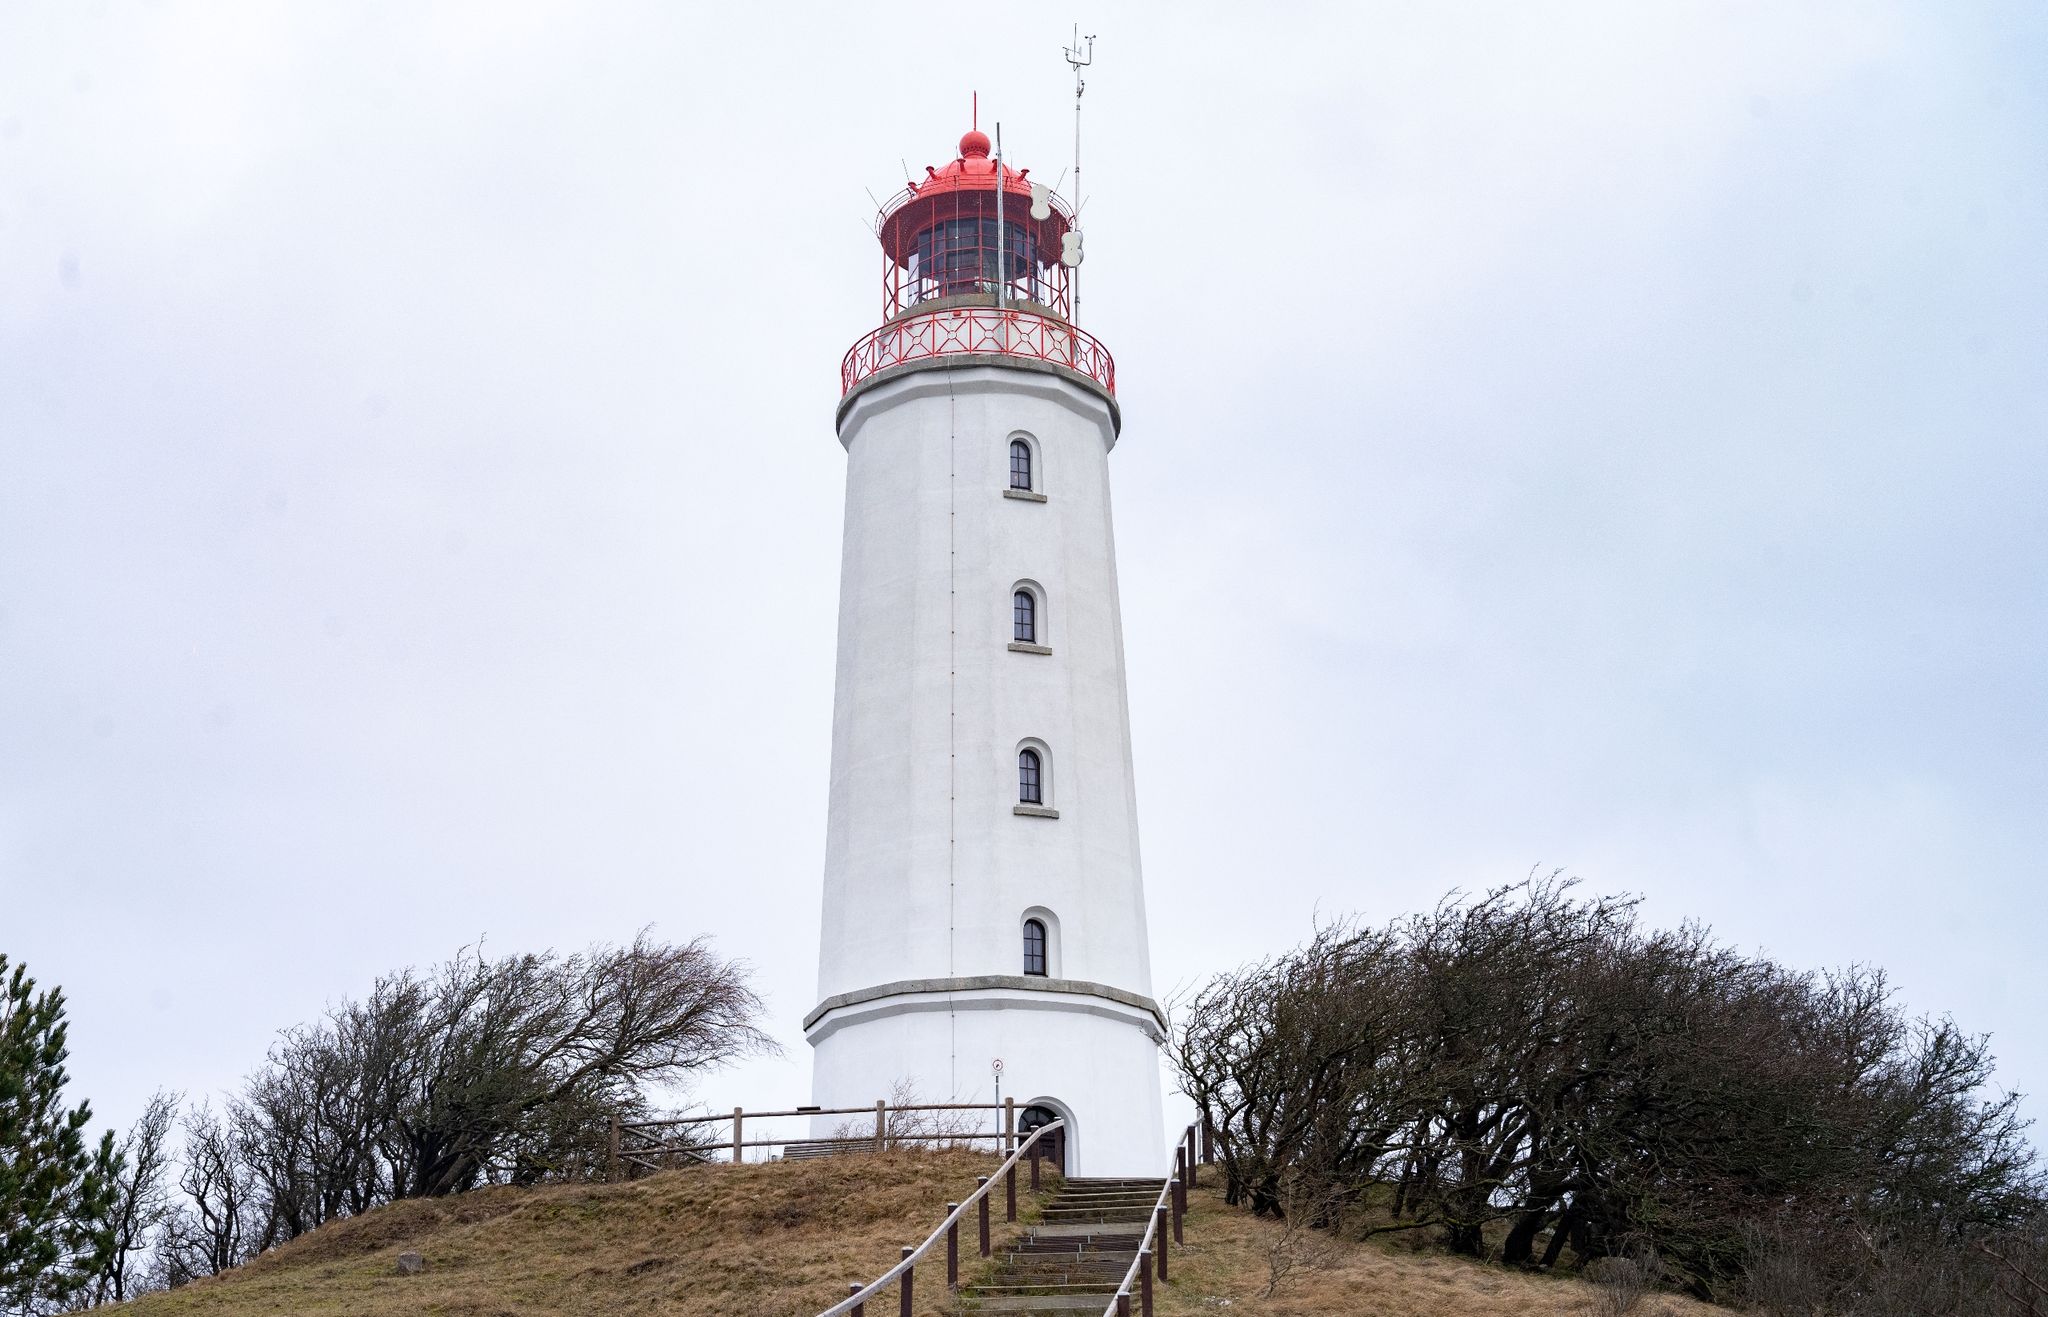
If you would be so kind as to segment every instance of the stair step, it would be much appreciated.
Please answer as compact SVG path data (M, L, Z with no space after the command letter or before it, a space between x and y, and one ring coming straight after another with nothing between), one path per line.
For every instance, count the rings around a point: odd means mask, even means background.
M1077 1191L1070 1188L1060 1193L1060 1198L1067 1200L1111 1200L1156 1201L1164 1190L1159 1185L1129 1189L1108 1189Z
M1158 1179L1068 1179L1041 1211L1039 1220L1001 1254L988 1280L960 1291L974 1312L1029 1314L1101 1313L1130 1271L1146 1229L1156 1211L1165 1183Z
M1092 1226L1117 1225L1143 1225L1149 1217L1145 1214L1108 1214L1093 1212L1068 1212L1055 1215L1048 1212L1044 1219L1047 1223Z

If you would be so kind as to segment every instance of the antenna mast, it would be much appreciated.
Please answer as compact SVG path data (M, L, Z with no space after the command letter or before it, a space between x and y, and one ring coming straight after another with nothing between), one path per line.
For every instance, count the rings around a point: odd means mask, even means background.
M1075 222L1078 226L1081 199L1080 135L1082 98L1086 86L1080 70L1092 64L1092 48L1095 34L1087 34L1085 52L1082 44L1083 38L1075 24L1073 44L1063 50L1064 57L1073 69L1075 78L1075 119L1073 176L1075 185L1073 191ZM1077 240L1069 262L1072 293L1072 313L1078 322L1079 294L1078 287L1079 245Z
M1004 308L1006 289L1009 277L1005 250L1004 171L1000 121L997 121L995 139L995 174L997 215L996 236L996 307L1000 313ZM1007 344L1007 320L1003 320L1005 339Z

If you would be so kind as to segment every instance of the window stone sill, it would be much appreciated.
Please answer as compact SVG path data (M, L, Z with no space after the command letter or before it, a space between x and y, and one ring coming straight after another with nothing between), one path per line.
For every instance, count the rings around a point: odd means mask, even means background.
M1048 501L1047 496L1039 492L1014 488L1005 488L1002 495L1007 498L1043 503Z
M1013 809L1014 814L1021 816L1055 819L1059 818L1059 812L1055 809L1036 805L1018 804Z
M1051 647L1037 644L1021 642L1010 642L1007 648L1012 652L1042 655L1050 655L1054 652Z

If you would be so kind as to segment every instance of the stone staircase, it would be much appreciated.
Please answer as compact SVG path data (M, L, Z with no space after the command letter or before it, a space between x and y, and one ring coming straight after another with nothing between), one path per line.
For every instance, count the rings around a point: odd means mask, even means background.
M1164 1183L1158 1179L1069 1179L1042 1212L1041 1220L995 1258L995 1271L984 1281L961 1288L959 1311L966 1313L1045 1314L1101 1313L1111 1300L1131 1264Z

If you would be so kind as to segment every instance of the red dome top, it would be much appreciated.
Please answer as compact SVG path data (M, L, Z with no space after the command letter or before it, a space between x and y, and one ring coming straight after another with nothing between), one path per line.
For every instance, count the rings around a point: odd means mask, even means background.
M941 168L927 167L927 178L913 183L889 205L878 227L878 236L890 257L899 263L906 261L917 234L933 223L985 207L992 218L1000 170L1003 208L1007 222L1036 227L1040 252L1048 263L1058 255L1061 237L1071 225L1061 206L1055 204L1047 220L1031 220L1032 190L1027 170L1014 170L990 158L991 140L976 128L959 139L959 157Z

